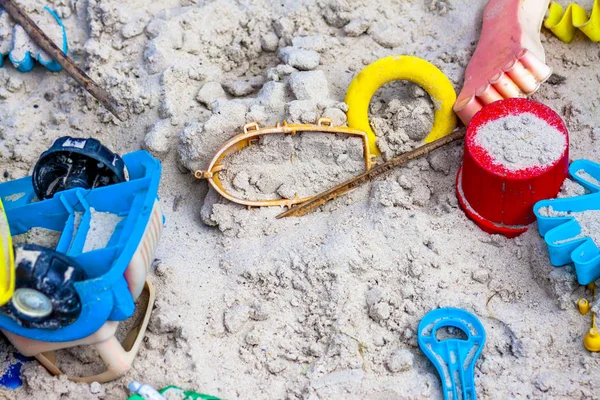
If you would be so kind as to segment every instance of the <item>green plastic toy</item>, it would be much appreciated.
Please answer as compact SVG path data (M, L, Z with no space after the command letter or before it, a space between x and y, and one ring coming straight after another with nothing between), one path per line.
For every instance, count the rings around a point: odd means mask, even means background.
M185 400L222 400L217 397L205 394L198 393L193 391L188 391L175 386L168 386L158 391L162 395L169 395L170 398L172 394L174 398ZM129 397L128 400L146 400L141 396L138 393Z

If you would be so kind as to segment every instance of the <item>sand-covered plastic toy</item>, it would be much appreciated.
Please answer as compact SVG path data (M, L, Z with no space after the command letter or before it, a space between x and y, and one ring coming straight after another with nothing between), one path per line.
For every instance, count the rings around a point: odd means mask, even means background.
M433 364L438 372L441 383L444 400L476 400L476 395L474 376L475 365L483 349L486 338L485 329L477 317L467 311L456 308L441 308L428 312L420 321L418 329L418 343L420 348ZM455 337L459 335L440 338L442 331L446 329L461 332L465 335L466 339Z
M586 285L591 283L600 278L600 164L586 160L575 160L569 167L570 177L584 187L590 193L574 197L539 201L534 207L534 211L537 218L539 231L548 246L550 261L554 266L562 266L573 263L579 284Z
M555 197L567 175L569 142L566 126L558 114L545 105L526 99L506 99L486 106L473 118L467 130L463 163L457 174L457 195L461 206L465 213L485 231L491 233L501 233L508 237L514 237L527 230L527 226L535 221L533 206L538 200Z
M452 106L456 99L456 94L450 80L434 65L419 57L404 55L395 55L380 59L370 64L358 73L349 86L345 100L349 108L347 114L349 127L367 132L371 154L380 155L380 153L376 145L376 136L371 128L368 116L368 108L371 100L380 87L395 80L404 80L412 82L418 85L426 91L435 105L433 126L430 132L424 140L426 144L450 134L456 126L457 120L452 110Z
M271 206L289 206L309 200L310 197L298 197L287 199L258 200L241 198L229 192L222 183L218 173L224 170L223 161L225 157L257 143L260 137L267 135L294 135L302 133L337 134L341 134L360 138L364 149L363 156L366 170L370 169L373 164L367 133L346 127L333 127L330 119L322 118L315 124L295 124L279 123L273 127L261 127L256 123L246 124L243 128L243 132L235 136L222 145L213 157L205 170L196 170L193 175L198 179L206 179L215 191L225 198L236 203L254 207Z
M62 68L55 60L38 46L25 31L21 25L15 23L6 11L0 6L0 68L3 64L3 59L6 55L18 71L25 72L31 71L35 65L34 61L38 62L52 72L59 72ZM66 54L68 50L68 42L65 28L60 18L54 11L47 7L40 8L39 12L30 16L34 21L62 51Z
M36 357L53 375L62 373L55 360L54 350L84 345L93 345L108 368L105 372L89 377L70 377L74 380L105 382L116 378L129 369L142 341L154 300L154 290L146 279L162 229L163 219L157 196L161 165L145 151L130 153L121 157L104 147L97 140L62 137L42 155L31 176L0 184L0 195L6 214L6 224L15 243L14 294L2 297L6 304L0 308L0 329L21 354ZM137 307L144 307L136 302L144 290L147 292L143 316L121 343L115 336L119 322L132 316ZM44 243L32 243L27 237L35 233L44 238ZM5 241L4 252L12 250Z

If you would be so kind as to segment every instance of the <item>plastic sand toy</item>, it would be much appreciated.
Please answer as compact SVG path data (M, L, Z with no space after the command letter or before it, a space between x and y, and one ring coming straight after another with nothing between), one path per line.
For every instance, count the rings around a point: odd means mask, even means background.
M579 30L587 36L592 42L600 42L600 0L594 0L593 6L589 18L584 8L576 4L570 4L565 11L561 5L555 2L551 2L547 17L543 25L562 41L569 44L574 38L577 30Z
M23 29L20 25L14 23L6 11L0 7L0 29L9 32L8 36L0 37L0 68L3 64L3 57L7 56L14 66L21 72L27 72L33 70L35 60L52 72L59 72L62 68L58 63L36 45ZM58 15L48 7L44 7L43 11L38 15L33 18L36 22L62 50L66 54L68 50L68 45L66 31L62 22Z
M21 375L22 368L24 363L32 361L34 359L30 357L26 357L20 354L15 352L13 355L12 360L7 364L6 368L0 377L0 386L10 389L16 389L22 386L23 383Z
M162 229L163 219L157 197L161 165L145 151L126 154L122 159L93 139L75 139L66 137L57 140L52 148L43 154L32 176L0 184L0 198L4 204L10 233L14 236L23 234L33 229L43 229L56 232L59 236L55 249L29 244L15 246L15 291L0 310L0 329L21 354L35 357L53 374L61 373L54 361L54 350L83 345L94 345L108 370L95 376L71 378L78 381L103 382L114 379L128 370L138 350L148 323L154 299L154 291L146 279ZM135 302L145 288L147 294L147 304L141 321L120 344L115 335L119 322L132 316L136 307ZM130 178L122 182L118 176Z
M486 338L485 329L477 317L465 310L454 308L439 308L426 314L420 322L418 329L418 339L419 347L434 365L439 375L443 388L442 392L445 400L476 400L476 395L474 379L474 370L475 364L483 349ZM466 335L466 340L454 337L443 339L438 338L444 327L460 331Z
M183 400L220 400L219 398L209 395L186 390L173 386L168 386L160 390L157 390L146 384L141 384L138 382L132 381L128 387L131 392L136 393L128 398L128 400L164 400L167 398L175 398Z
M436 107L434 107L434 120L432 130L425 139L424 143L429 143L451 133L456 126L457 120L452 108L457 96L451 82L437 67L423 59L412 56L399 55L382 58L372 63L359 72L349 86L345 100L349 108L347 114L349 127L366 132L368 136L370 152L375 155L381 155L376 145L376 137L370 125L368 117L368 109L372 98L381 86L395 80L407 80L418 85L428 93Z
M260 128L257 123L246 124L243 128L244 132L235 136L231 139L222 145L212 158L206 170L199 170L195 171L194 176L198 179L207 179L209 183L215 191L225 198L236 203L245 205L258 207L267 206L290 206L310 199L310 197L306 198L266 200L246 200L235 196L227 192L219 178L219 172L224 170L221 162L226 156L241 150L244 148L255 144L260 136L278 134L282 134L293 135L304 132L330 134L344 134L361 138L364 146L364 158L366 170L369 170L373 164L372 160L373 156L369 153L369 145L366 133L345 127L333 127L329 119L321 118L316 125L306 124L288 124L285 122L274 127Z
M548 248L550 261L553 266L562 266L573 263L579 284L586 285L591 283L600 278L600 253L598 236L600 224L600 164L585 160L576 160L569 167L570 177L583 186L590 193L585 195L567 198L540 201L535 204L534 210L538 223L539 233L543 236Z
M476 49L466 69L464 85L454 106L454 110L466 126L477 112L486 105L502 99L520 97L524 97L533 93L539 88L540 84L550 77L552 71L545 63L545 53L540 41L540 30L550 0L490 0L484 12L482 32Z
M577 304L579 311L581 315L586 315L592 311L592 322L591 327L588 332L584 337L583 344L586 349L591 352L600 352L600 332L597 325L597 313L592 310L592 307L588 300L584 299L580 299ZM592 301L595 302L596 300L596 292L597 288L595 283L591 283L587 286L592 292Z
M568 134L564 122L553 110L542 104L526 99L506 99L486 106L474 117L468 127L465 142L465 148L462 165L458 172L456 181L457 195L462 209L481 229L489 233L499 233L509 237L514 237L526 231L528 225L535 221L533 206L539 200L555 197L567 175L568 165Z

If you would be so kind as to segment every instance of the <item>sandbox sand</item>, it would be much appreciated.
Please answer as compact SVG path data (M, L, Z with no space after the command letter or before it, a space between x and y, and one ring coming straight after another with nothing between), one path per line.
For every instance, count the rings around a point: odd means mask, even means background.
M127 107L132 118L120 124L64 73L49 73L40 68L23 75L10 66L0 69L0 165L5 181L27 175L40 153L60 136L95 137L120 153L146 148L162 160L161 203L167 222L150 279L157 288L157 300L147 335L129 374L108 384L80 384L49 376L35 361L25 365L25 385L16 391L2 390L0 397L38 399L124 399L130 379L160 387L172 384L229 399L441 399L440 383L434 368L417 347L417 324L426 312L440 306L461 307L478 315L487 331L487 341L475 371L478 398L597 398L600 391L598 358L583 349L582 339L591 321L577 312L574 302L584 295L571 267L553 268L548 261L547 249L535 226L514 240L481 232L458 208L454 179L462 158L462 143L453 144L374 181L304 217L275 220L280 208L250 209L223 200L189 172L204 168L216 149L251 121L267 127L281 120L307 123L325 115L339 125L345 122L344 94L352 78L366 65L389 54L409 54L425 58L446 73L458 91L479 34L485 1L431 0L404 1L328 0L275 1L265 0L166 0L161 2L102 0L79 2L56 0L48 3L64 18L73 58ZM598 46L579 35L567 46L545 31L541 32L548 63L556 73L533 97L559 112L570 131L570 157L599 161ZM432 115L428 99L410 86L397 86L397 97L384 90L371 105L372 120L386 158L409 149L425 134ZM293 159L304 180L294 180L300 189L335 183L362 166L347 145L332 139L331 150L311 166L307 160ZM258 148L231 161L248 175L249 195L290 196L299 190L275 184L251 184L253 164L269 149ZM73 350L60 354L72 373L93 372L93 350ZM265 168L272 180L280 179L275 158ZM245 177L234 174L230 183L245 189ZM571 194L583 191L574 182L564 185ZM0 347L6 361L11 357L9 346ZM589 11L592 0L579 2Z
M564 153L567 143L567 136L540 118L530 113L506 116L485 124L478 129L475 139L475 144L487 151L493 163L502 166L511 171L516 171L533 168L541 168L549 166L556 162Z

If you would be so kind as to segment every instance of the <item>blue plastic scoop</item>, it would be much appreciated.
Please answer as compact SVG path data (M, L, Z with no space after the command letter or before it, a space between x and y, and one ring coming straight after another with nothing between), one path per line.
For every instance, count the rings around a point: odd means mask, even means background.
M472 400L476 399L474 379L474 366L483 348L485 341L485 330L480 321L472 314L464 310L453 308L440 308L427 313L419 323L418 332L418 342L421 349L434 365L439 374L443 389L444 400ZM466 336L466 340L454 337L440 340L437 335L440 328L453 328L462 331Z

